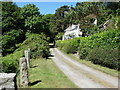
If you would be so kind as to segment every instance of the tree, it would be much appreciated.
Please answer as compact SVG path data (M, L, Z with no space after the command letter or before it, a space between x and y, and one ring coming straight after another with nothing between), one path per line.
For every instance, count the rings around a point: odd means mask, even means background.
M51 37L52 33L51 35L50 28L50 23L52 19L53 15L54 14L48 14L46 15L42 15L41 18L40 23L41 21L41 28L42 32L48 36L49 37Z
M34 4L28 4L24 6L21 10L21 15L24 19L28 19L27 18L35 15L39 15L40 14L39 10L38 6L37 8Z
M55 15L52 21L53 25L51 27L53 28L51 29L55 34L53 35L57 35L58 34L59 36L59 38L61 34L62 35L63 32L64 34L64 30L69 26L73 24L77 24L79 23L83 33L86 35L87 34L93 34L99 31L98 27L95 26L95 28L92 24L97 17L98 24L97 22L97 24L98 26L102 24L107 20L109 19L109 11L111 11L107 8L106 3L107 2L84 2L80 3L76 3L76 6L75 7L63 6L57 9L55 13ZM119 13L119 10L117 10L117 13ZM59 34L57 33L61 33Z
M109 12L114 14L114 15L118 12L116 11L120 9L120 2L108 2L110 3L106 3L106 5L111 11Z
M2 29L3 33L2 31L3 35L4 33L10 31L12 29L17 29L18 27L16 22L18 21L19 15L20 11L19 13L20 9L15 3L11 2L2 2Z
M40 33L40 27L39 29L40 25L40 20L41 18L39 14L40 14L38 7L37 7L33 4L29 4L25 5L22 9L21 7L21 16L24 21L24 27L26 28L25 32L30 31L28 32L36 33Z
M32 33L40 33L41 29L40 28L40 20L41 20L40 16L34 15L35 16L27 17L27 19L25 19L25 26L29 32L30 31Z
M62 6L56 10L56 11L53 17L52 18L51 23L51 27L50 28L52 29L50 29L53 35L52 37L55 38L55 36L59 33L63 33L65 29L68 25L69 23L67 22L69 22L67 18L65 18L66 16L66 12L67 14L70 9L69 6L65 5L63 6ZM58 34L61 35L62 35L63 34ZM61 37L63 36L59 36Z
M58 31L60 32L64 32L63 31L66 27L67 21L65 19L65 14L68 13L69 9L70 11L69 6L65 5L61 7L56 10L55 16L55 20L57 25L55 26L59 27Z
M19 15L20 13L20 9L15 3L11 2L2 2L2 35L3 33L2 40L2 52L3 50L2 55L4 56L10 53L14 52L14 51L17 47L16 48L16 44L22 42L24 40L24 36L22 30L20 28L20 23L18 23L20 19Z
M92 25L92 24L97 17L97 25L99 25L103 23L107 20L108 11L109 11L105 5L105 3L101 2L84 2L82 3L77 3L75 7L75 11L76 13L75 17L76 17L74 21L75 21L80 24L80 26L82 29L82 31L85 35L90 34L94 34L94 32L97 32L93 30L99 30L94 28L97 28Z
M60 19L64 18L64 14L68 12L69 10L69 6L65 5L61 7L56 10L55 17L56 19Z

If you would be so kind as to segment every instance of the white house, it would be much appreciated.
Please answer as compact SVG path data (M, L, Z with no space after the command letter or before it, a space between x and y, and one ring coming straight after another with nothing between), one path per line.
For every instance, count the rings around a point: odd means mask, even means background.
M78 25L74 25L70 26L66 29L62 39L63 40L71 39L77 37L81 37L82 35L81 29L79 27L79 23Z

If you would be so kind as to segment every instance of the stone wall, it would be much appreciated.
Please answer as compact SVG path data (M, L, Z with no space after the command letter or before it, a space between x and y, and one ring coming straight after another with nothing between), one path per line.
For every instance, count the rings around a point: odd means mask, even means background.
M0 90L10 88L15 89L16 87L16 74L14 73L0 73Z
M20 87L27 87L28 85L28 71L30 60L30 49L24 51L25 57L20 58L19 64L20 68ZM17 85L16 84L16 74L14 73L2 73L1 69L2 71L2 64L0 64L0 90L4 89L2 90L6 89L4 90L11 88L12 88L12 90L16 89Z

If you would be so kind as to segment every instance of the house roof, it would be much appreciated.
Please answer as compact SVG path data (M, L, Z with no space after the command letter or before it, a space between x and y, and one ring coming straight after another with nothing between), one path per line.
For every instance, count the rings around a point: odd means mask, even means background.
M70 31L77 30L79 28L79 24L77 25L73 25L72 23L72 25L68 27L65 31Z

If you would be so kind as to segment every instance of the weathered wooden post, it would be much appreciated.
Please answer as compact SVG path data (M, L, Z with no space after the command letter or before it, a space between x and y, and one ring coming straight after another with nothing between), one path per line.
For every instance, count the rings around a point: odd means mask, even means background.
M20 66L20 85L21 87L25 87L28 86L28 73L27 62L25 57L21 57L23 58L20 58L20 64L19 62Z
M30 52L30 48L28 48L28 52Z
M29 69L30 57L30 49L24 51L25 57L27 61L27 66Z
M29 66L30 64L30 48L28 48L28 54Z

